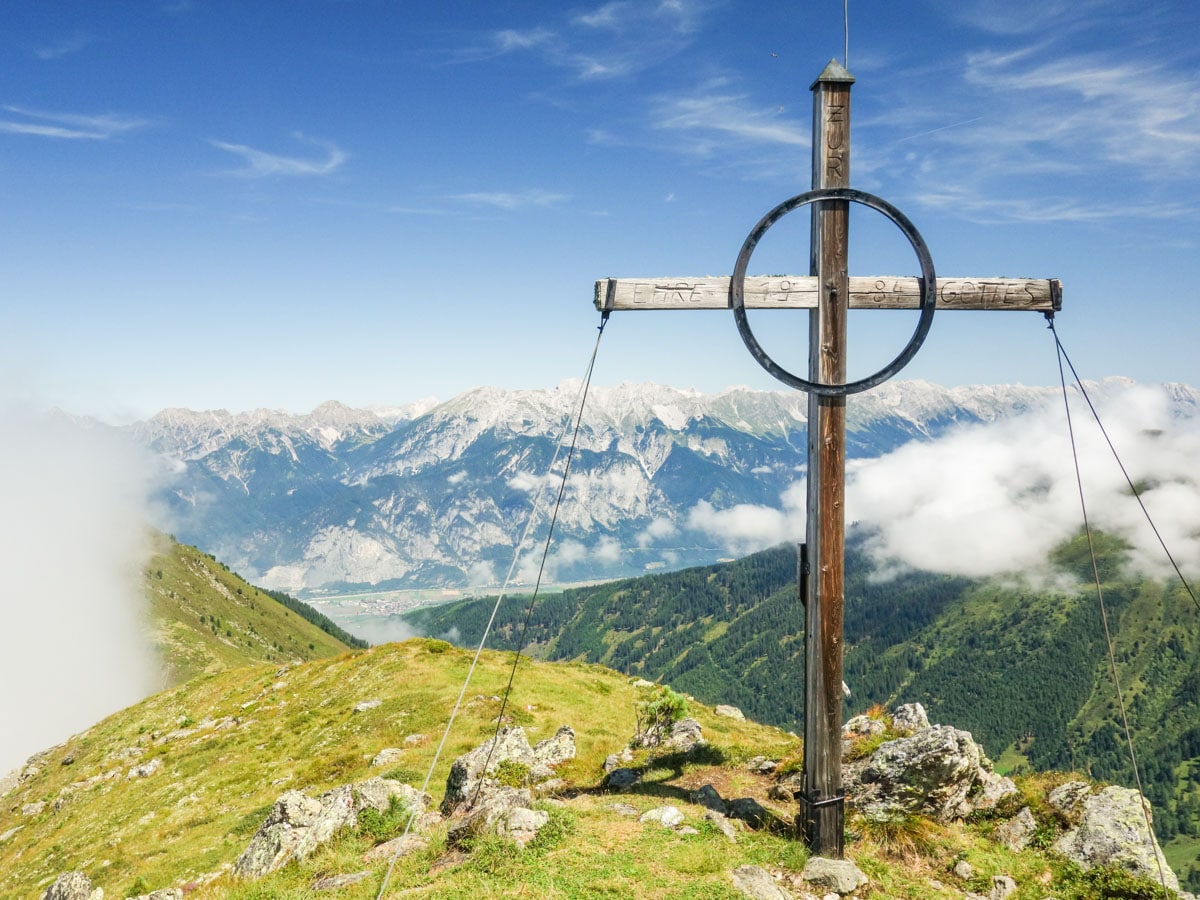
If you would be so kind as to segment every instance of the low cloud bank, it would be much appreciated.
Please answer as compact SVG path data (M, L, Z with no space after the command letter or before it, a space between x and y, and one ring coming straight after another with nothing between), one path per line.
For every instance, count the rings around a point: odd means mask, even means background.
M962 427L933 442L913 442L879 459L854 461L847 474L847 518L872 532L867 548L880 571L898 571L907 567L977 577L1044 571L1049 550L1082 529L1082 516L1062 400L998 423ZM1200 557L1200 417L1178 407L1162 388L1134 385L1097 403L1102 421L1166 543L1185 572L1196 574ZM1130 563L1139 574L1163 577L1172 569L1094 421L1080 398L1072 397L1072 412L1091 527L1118 535L1133 545ZM723 540L732 553L742 554L784 541L804 539L804 483L799 481L784 491L778 508L744 505L721 511L701 502L689 514L688 526Z
M0 775L20 765L30 754L60 742L111 713L150 694L157 686L158 668L145 635L140 570L149 555L146 530L148 504L155 464L107 429L77 424L63 417L47 417L10 405L0 408L0 426L6 438L0 446L0 560L4 574L0 597L8 640L0 661Z

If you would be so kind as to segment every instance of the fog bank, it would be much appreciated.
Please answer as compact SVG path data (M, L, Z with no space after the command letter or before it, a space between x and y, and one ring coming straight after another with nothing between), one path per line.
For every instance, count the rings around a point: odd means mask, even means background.
M0 407L0 427L6 439L0 444L0 516L0 606L8 639L0 660L0 775L20 765L30 754L60 742L111 713L150 694L157 686L157 667L145 635L140 570L149 556L146 528L153 465L142 451L134 449L106 428L77 423L64 416L38 414L11 404Z
M977 577L1022 573L1033 576L1044 575L1049 551L1082 529L1082 516L1064 407L1061 399L997 423L963 426L934 441L910 443L881 458L851 461L847 472L846 519L871 531L867 547L878 572L887 573L911 568ZM1200 417L1173 403L1164 388L1133 385L1097 400L1100 417L1163 538L1185 572L1195 575L1200 567ZM1071 408L1090 523L1096 529L1119 535L1133 546L1129 563L1140 576L1168 577L1173 571L1082 398L1072 395ZM784 541L803 541L805 530L805 485L799 480L783 492L777 507L742 504L722 511L702 502L691 511L687 526L719 538L731 552L739 555Z

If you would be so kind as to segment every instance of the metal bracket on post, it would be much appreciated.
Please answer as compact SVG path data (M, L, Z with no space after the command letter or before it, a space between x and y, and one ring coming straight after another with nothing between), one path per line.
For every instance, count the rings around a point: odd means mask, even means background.
M832 821L845 822L845 795L840 795L820 800L812 800L803 790L795 795L799 803L800 810L797 816L797 823L803 840L810 846L822 846L836 854L833 858L841 859L844 855L844 832L833 835L821 835L816 833L820 817L816 816L816 811L833 806L837 811Z
M808 582L810 571L808 556L808 549L806 543L802 542L798 544L798 578L797 578L799 598L802 607L806 606L807 602Z

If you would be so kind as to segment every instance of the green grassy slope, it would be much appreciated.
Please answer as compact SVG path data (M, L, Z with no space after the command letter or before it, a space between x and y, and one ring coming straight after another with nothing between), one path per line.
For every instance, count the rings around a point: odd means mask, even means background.
M386 836L375 829L346 830L320 851L257 882L238 882L228 871L279 794L294 787L314 793L381 773L368 763L384 747L405 746L402 759L384 774L421 784L471 662L469 653L440 642L420 639L290 666L262 665L211 672L118 713L42 755L33 774L0 802L0 897L36 898L59 872L81 870L111 898L170 887L187 887L191 900L310 897L316 877L367 872L367 878L337 892L342 899L376 897L389 861L364 861L363 854ZM599 790L604 756L621 748L633 732L638 692L627 677L593 664L525 661L520 665L509 710L535 741L569 723L576 729L578 757L558 770L567 782L560 799L543 804L552 822L524 852L498 841L483 841L468 855L446 849L445 825L433 829L428 849L398 860L386 896L461 898L526 896L544 898L623 897L738 900L730 872L748 863L787 873L799 873L808 854L787 829L743 831L735 844L706 823L690 792L710 783L726 798L754 796L786 824L797 810L767 799L768 779L743 765L751 755L765 754L795 766L799 742L777 729L716 716L694 702L689 711L702 722L711 747L694 762L649 759L642 786L617 798ZM1012 854L990 839L996 823L985 821L945 827L918 820L890 830L853 825L846 851L872 879L871 897L951 898L989 887L993 874L1010 874L1022 887L1019 898L1053 895L1068 900L1106 896L1076 870L1034 850ZM490 738L513 656L486 652L430 785L437 801L453 758ZM614 809L614 800L631 805L637 814L668 802L680 808L695 834L672 832ZM1032 799L1060 780L1035 776L1021 785ZM130 768L157 761L161 768L144 778L129 778ZM965 858L976 871L967 881L953 873L954 865ZM353 707L368 698L382 703L361 713Z
M931 719L971 731L1005 770L1082 770L1104 780L1135 786L1119 718L1105 641L1083 536L1055 549L1055 565L1085 585L1068 591L1035 589L1010 582L978 581L915 572L885 582L874 581L864 558L851 545L847 554L844 676L852 691L848 715L877 704L917 701L927 706ZM802 611L796 599L794 550L778 548L731 563L577 589L539 599L530 623L531 652L545 658L601 662L652 680L660 678L708 703L733 702L760 720L797 730L802 716ZM1119 673L1147 793L1156 807L1156 828L1180 874L1200 888L1200 676L1200 612L1180 586L1121 579L1121 545L1100 535L1101 575ZM454 629L464 645L476 643L494 601L478 600L416 610L405 618L422 632L442 637ZM514 596L503 603L495 625L496 645L514 648L528 599Z
M470 656L441 642L417 640L290 666L262 665L211 672L122 711L44 755L37 774L0 802L0 834L20 829L0 840L0 897L34 897L60 872L82 868L109 896L122 897L136 885L150 889L180 885L220 871L240 854L271 804L285 789L301 788L316 792L381 773L368 763L382 748L407 746L398 774L420 786L470 663ZM535 741L552 735L562 723L577 729L579 757L564 770L568 776L593 785L601 775L604 756L623 747L635 729L635 690L625 676L597 666L525 663L520 668L509 710ZM440 797L452 760L489 737L511 663L511 654L486 653L436 773L432 791ZM795 741L776 729L712 716L709 710L695 708L708 736L744 759L752 751L782 755L794 750ZM129 780L128 769L158 759L163 768L147 778ZM233 883L225 879L196 896L226 896ZM355 703L379 699L379 707L356 714ZM40 812L23 816L25 804L46 802ZM771 855L792 852L773 838ZM409 747L403 739L415 733L426 737ZM404 877L419 881L428 877L412 871Z
M166 684L178 684L200 673L263 662L287 662L329 656L349 650L347 643L241 579L212 557L160 534L154 537L154 553L143 570L144 591L149 603L149 627L164 665Z

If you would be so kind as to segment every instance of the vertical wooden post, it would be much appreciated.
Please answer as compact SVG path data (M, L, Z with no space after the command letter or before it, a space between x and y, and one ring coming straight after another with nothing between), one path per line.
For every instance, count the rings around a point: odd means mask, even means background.
M842 673L842 644L844 585L845 398L810 394L808 408L807 546L810 572L806 601L805 712L803 782L799 824L808 846L819 856L840 859L844 854L844 798L841 781ZM811 313L809 380L835 385L846 381L846 336L848 300L848 201L824 201L814 205L810 271L818 280L818 308ZM814 188L849 187L850 89L854 79L845 68L832 60L811 87L814 94L812 158Z

